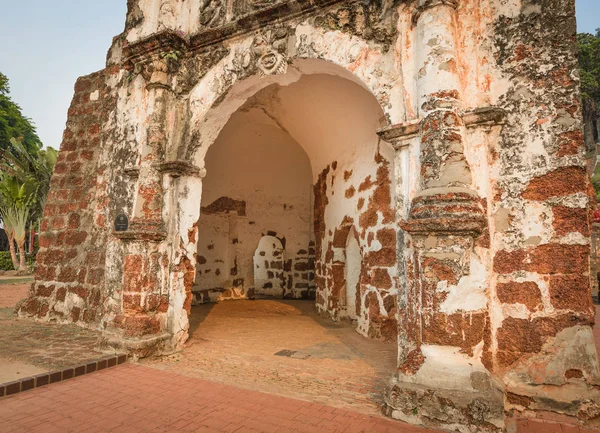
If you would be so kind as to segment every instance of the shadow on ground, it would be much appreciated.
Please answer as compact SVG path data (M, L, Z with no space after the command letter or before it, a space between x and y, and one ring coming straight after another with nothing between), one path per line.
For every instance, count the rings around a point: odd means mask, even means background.
M26 295L28 290L28 285L0 285L0 383L11 381L34 374L66 368L96 360L103 355L95 346L100 333L73 325L63 325L52 323L42 323L27 319L19 319L14 314L14 304Z

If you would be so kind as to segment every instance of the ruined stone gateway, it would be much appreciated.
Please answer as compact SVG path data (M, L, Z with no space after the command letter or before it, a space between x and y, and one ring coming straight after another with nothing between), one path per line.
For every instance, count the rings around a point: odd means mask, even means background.
M124 348L139 355L164 354L180 349L188 336L188 317L192 304L267 296L315 299L317 310L333 319L354 318L357 331L367 338L398 341L398 371L391 371L385 411L396 419L448 429L502 431L515 416L568 416L593 426L600 423L600 372L591 329L594 319L589 283L590 215L594 200L586 170L576 56L574 0L417 0L391 1L280 0L129 0L125 32L113 39L104 70L78 79L42 228L36 280L27 299L19 307L19 315L102 329L106 347ZM114 221L121 214L130 218L127 231L114 231Z

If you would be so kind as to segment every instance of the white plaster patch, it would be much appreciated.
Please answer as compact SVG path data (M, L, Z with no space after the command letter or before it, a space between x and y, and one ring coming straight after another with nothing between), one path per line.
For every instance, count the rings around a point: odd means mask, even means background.
M446 346L426 345L422 345L421 350L425 358L425 362L416 374L412 376L403 376L403 381L446 389L457 389L461 390L472 389L472 383L471 374L475 372L485 372L487 371L481 363L479 359L479 353L472 357L460 352L460 348Z
M485 309L487 304L486 284L488 272L484 263L478 260L473 253L471 254L469 275L462 276L457 285L447 285L447 281L438 282L438 290L447 291L448 295L440 307L440 311L447 314L452 314L461 311L475 311Z
M546 227L551 210L545 203L531 202L531 201L524 204L523 218L521 221L523 225L522 232L525 239L532 238L539 238L543 241L547 241L549 237L548 231Z

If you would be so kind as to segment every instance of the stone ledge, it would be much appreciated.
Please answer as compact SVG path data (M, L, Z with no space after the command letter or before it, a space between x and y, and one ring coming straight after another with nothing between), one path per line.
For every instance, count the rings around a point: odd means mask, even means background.
M172 160L174 161L169 161L153 164L153 167L157 169L160 173L165 174L171 175L173 177L190 176L204 178L206 175L206 169L198 167L187 161L183 160Z
M417 136L420 132L422 119L416 119L388 126L377 131L377 134L385 141L391 144L397 148L403 147L403 144L396 142L406 140ZM463 113L461 116L467 128L473 128L479 126L489 125L492 126L504 124L506 116L505 110L495 107L482 107Z
M162 220L149 220L138 218L133 218L130 224L129 230L125 231L117 231L113 230L112 235L123 241L130 242L139 241L160 242L166 239L167 235Z
M136 337L124 337L121 333L112 331L104 334L99 341L99 345L102 349L115 350L121 350L127 352L136 359L146 357L160 351L161 346L169 342L172 337L172 335L168 333L162 333L157 335Z
M140 168L138 167L127 167L124 169L124 173L128 176L134 178L138 178L140 173Z
M167 236L166 232L162 231L142 230L130 230L122 232L113 231L113 236L123 241L141 241L160 242L164 240Z
M484 217L476 217L470 218L460 217L442 217L440 218L426 218L403 221L399 223L401 228L412 235L446 234L447 235L470 235L476 237L480 236L484 232L487 223Z
M31 377L23 378L17 381L0 384L0 399L6 397L37 388L42 386L70 379L123 364L127 361L128 356L124 354L120 354L100 359L86 364L68 368L61 370L44 373Z
M123 51L125 61L123 62L133 64L147 61L153 54L167 53L173 51L187 51L188 45L188 40L175 32L170 30L153 34L148 37L131 44L125 44Z

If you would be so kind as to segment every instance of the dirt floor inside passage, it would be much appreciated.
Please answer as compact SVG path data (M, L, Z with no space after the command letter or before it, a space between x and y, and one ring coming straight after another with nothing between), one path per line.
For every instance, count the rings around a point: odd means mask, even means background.
M256 300L252 301L233 301L193 307L191 318L191 336L183 351L172 356L142 360L141 364L220 383L334 406L371 414L379 412L385 385L395 369L397 353L396 344L372 341L358 334L349 323L332 321L318 317L313 301Z

